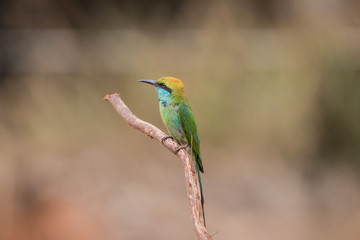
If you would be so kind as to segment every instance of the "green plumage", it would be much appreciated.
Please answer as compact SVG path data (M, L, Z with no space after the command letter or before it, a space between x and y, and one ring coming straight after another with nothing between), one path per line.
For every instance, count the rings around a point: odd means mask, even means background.
M199 184L199 188L202 206L204 215L204 199L200 172L204 172L200 150L200 143L197 128L193 114L184 91L184 86L180 79L169 77L162 77L158 81L148 80L141 80L143 82L155 85L159 100L159 105L161 117L166 127L171 135L179 144L184 145L188 144L190 147L187 148L189 154L193 156L194 162L197 169ZM205 216L204 218L204 224L205 222Z
M195 158L198 165L200 171L204 173L200 152L200 142L194 117L193 116L192 111L190 107L187 102L184 102L179 104L179 115L181 123L181 127L182 127L185 133L187 141L191 145L193 154Z

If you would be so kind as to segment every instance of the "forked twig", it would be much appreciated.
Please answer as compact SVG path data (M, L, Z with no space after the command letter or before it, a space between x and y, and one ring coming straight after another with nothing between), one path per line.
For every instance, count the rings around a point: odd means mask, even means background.
M162 143L165 147L175 154L181 161L184 168L186 188L187 192L188 199L190 204L191 215L194 229L197 235L198 239L203 240L207 240L212 239L210 235L207 231L204 225L202 208L201 205L200 194L198 191L198 182L197 175L192 158L186 150L181 150L176 153L176 148L180 146L177 142L171 139L168 139ZM132 127L144 133L151 138L161 143L161 139L167 135L156 127L136 117L125 104L120 97L118 93L113 94L104 96L104 100L109 101L121 117Z

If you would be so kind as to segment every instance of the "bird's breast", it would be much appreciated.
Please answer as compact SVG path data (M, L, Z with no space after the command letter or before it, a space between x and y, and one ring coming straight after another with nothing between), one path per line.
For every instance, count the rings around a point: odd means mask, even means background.
M164 105L160 100L160 109L161 117L165 125L169 132L175 139L177 141L181 144L183 144L187 143L187 141L186 136L181 123L178 110L178 105L166 103Z

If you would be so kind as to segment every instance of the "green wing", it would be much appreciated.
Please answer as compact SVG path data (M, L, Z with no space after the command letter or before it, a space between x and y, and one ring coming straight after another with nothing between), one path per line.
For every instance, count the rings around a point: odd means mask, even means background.
M200 148L200 143L196 125L195 120L193 116L192 111L190 107L187 103L184 102L179 104L179 109L180 121L183 129L186 135L187 140L190 145L192 145L192 149L193 155L194 155L198 165L200 172L204 172L202 163L201 159Z

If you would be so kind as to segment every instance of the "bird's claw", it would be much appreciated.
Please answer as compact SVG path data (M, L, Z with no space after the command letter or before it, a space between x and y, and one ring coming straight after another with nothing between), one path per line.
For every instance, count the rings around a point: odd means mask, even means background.
M168 136L164 136L166 137L161 138L161 143L163 144L166 139L170 138L174 140L174 138L170 135Z
M182 145L180 146L175 149L175 153L179 153L177 152L181 150L181 149L185 149L190 145L188 144L184 144L186 145Z

